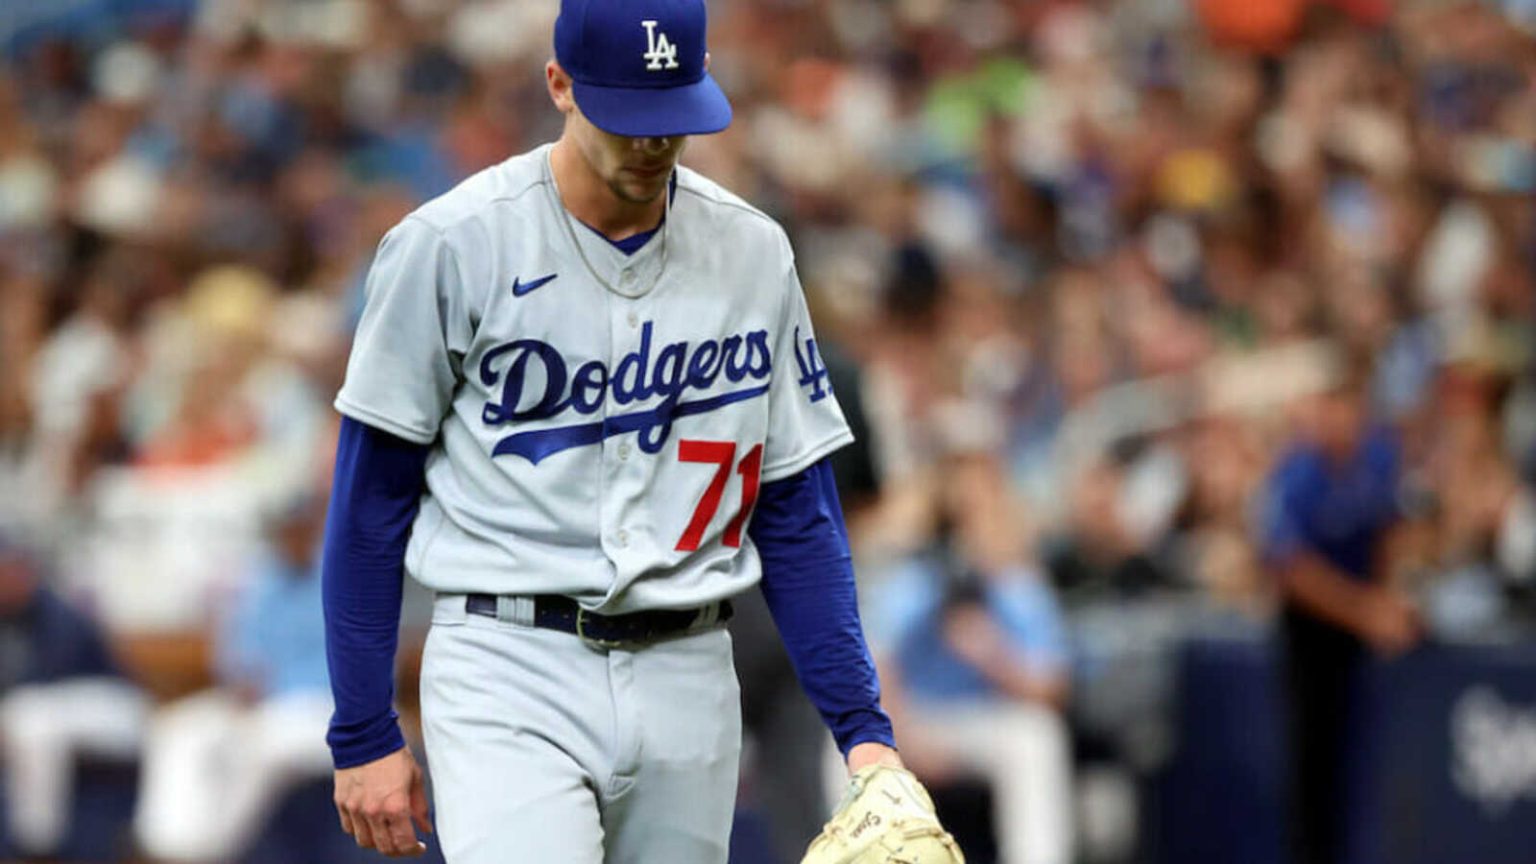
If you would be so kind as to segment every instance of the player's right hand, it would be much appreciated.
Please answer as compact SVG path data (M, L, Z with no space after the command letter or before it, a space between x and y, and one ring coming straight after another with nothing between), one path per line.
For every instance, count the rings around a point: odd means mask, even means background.
M342 829L355 838L360 847L375 849L389 857L413 857L421 855L426 848L412 828L412 819L423 832L431 832L423 773L407 747L372 762L335 771L335 800Z

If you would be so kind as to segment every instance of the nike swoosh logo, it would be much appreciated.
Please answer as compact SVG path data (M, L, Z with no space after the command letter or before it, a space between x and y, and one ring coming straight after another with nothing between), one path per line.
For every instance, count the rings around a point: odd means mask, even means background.
M513 296L520 297L529 293L556 278L557 274L551 274L525 283L519 279L515 279L512 288Z

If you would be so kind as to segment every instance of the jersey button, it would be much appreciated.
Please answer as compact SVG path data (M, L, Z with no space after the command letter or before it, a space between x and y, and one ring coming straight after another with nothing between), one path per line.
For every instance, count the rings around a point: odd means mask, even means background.
M629 536L626 530L621 529L617 533L616 538L619 546L627 546Z
M626 269L621 272L621 282L626 285L631 285L635 279L634 271L630 269Z
M630 452L630 448L628 442L621 442L617 448L617 454L620 459L627 459Z
M627 322L632 327L637 327L639 323L639 319L637 313L632 310L627 314Z

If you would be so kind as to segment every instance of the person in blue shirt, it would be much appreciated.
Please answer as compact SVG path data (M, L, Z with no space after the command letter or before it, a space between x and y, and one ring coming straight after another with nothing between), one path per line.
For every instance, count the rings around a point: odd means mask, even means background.
M1401 445L1392 429L1371 423L1366 407L1367 370L1356 367L1337 388L1318 398L1297 441L1279 458L1268 482L1261 511L1262 551L1267 568L1276 576L1283 600L1282 626L1293 764L1291 783L1292 860L1297 864L1331 864L1340 860L1343 810L1342 771L1351 751L1346 740L1350 682L1369 649L1389 657L1408 650L1420 637L1419 618L1408 597L1389 580L1388 543L1401 518Z
M330 776L330 753L323 740L332 709L325 655L318 544L322 528L323 498L305 499L276 517L269 532L269 544L257 557L215 635L214 663L217 686L164 707L153 720L146 748L142 790L135 826L140 845L153 857L167 861L230 860L252 841L280 794L302 781Z
M900 730L904 760L921 779L938 783L961 774L979 777L991 786L995 808L993 819L1003 864L1069 864L1073 854L1069 735L1061 713L1070 687L1065 627L1051 588L1024 558L1023 529L995 453L969 450L946 457L940 471L940 526L932 546L901 563L871 596L877 656L888 708Z

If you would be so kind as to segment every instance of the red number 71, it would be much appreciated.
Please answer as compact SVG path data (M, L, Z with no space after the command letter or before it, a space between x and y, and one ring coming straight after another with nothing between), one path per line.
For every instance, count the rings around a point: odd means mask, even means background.
M679 440L678 459L683 462L711 463L717 465L717 470L699 501L688 526L675 547L677 551L691 552L698 549L704 533L719 507L735 456L736 446L734 442L693 440ZM727 547L740 547L742 529L758 494L763 445L759 444L752 448L736 467L743 480L740 506L726 528L723 541Z

